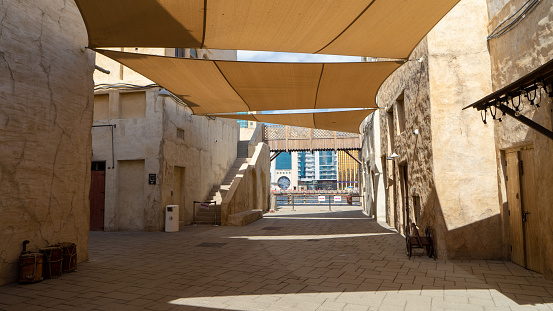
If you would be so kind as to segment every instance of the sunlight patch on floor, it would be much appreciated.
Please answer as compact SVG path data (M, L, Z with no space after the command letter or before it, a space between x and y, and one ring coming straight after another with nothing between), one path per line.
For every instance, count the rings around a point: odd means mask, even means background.
M204 297L180 298L167 302L173 305L226 310L242 310L247 311L284 308L288 308L297 310L304 309L316 310L330 308L344 308L359 309L369 307L376 308L384 306L401 309L426 310L433 308L441 308L445 309L458 308L465 310L464 308L493 308L526 307L547 309L550 304L519 304L496 290L492 289L447 290L364 291L352 292L322 292L304 293L244 295L230 296Z
M368 218L353 218L333 217L293 217L279 216L264 216L264 217L272 219L281 220L366 220L364 221L371 220Z
M398 233L389 232L384 233L375 233L353 234L341 234L319 235L294 235L272 236L241 236L229 237L227 238L236 239L261 240L299 240L322 239L327 239L348 238L365 237L387 235L393 235Z

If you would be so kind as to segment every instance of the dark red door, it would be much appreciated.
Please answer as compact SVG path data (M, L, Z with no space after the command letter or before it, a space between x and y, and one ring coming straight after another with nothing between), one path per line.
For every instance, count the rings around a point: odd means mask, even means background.
M104 231L104 213L105 191L105 171L92 171L91 178L91 185L89 194L90 206L90 231Z

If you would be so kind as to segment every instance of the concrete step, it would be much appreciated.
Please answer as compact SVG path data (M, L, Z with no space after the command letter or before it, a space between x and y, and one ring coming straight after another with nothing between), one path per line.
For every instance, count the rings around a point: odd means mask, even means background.
M214 201L218 203L222 202L222 200L223 200L221 196L216 196L214 197L208 198L209 201Z
M220 185L214 185L210 191L207 196L206 201L211 201L222 202L224 198L228 192L237 175L238 175L246 169L249 162L252 158L247 158L247 154L244 157L236 159L232 167L228 171L225 177Z

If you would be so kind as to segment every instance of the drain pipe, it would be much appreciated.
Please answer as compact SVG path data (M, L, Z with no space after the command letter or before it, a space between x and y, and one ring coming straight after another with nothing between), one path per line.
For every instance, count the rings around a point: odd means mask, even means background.
M114 136L113 129L116 128L116 124L109 124L105 125L92 125L92 128L99 127L110 127L111 129L111 141L112 159L112 170L114 167Z

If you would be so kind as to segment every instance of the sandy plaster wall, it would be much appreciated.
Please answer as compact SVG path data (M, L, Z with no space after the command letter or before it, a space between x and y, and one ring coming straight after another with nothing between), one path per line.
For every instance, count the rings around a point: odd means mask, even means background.
M229 191L221 204L221 214L222 224L225 225L229 215L235 214L246 211L257 209L267 211L268 209L268 200L270 189L270 149L267 144L260 142L256 148L253 156L244 172L238 175L233 182Z
M361 154L361 160L363 163L363 173L361 177L361 185L360 190L363 197L363 203L365 212L370 216L375 218L379 221L386 221L386 195L385 191L383 165L382 163L380 118L381 110L377 110L366 118L363 125L363 136Z
M34 250L55 243L67 241L76 243L78 247L78 262L88 260L88 250L90 163L91 145L90 126L92 122L92 76L94 61L93 54L79 49L87 44L86 29L74 2L60 0L44 1L2 0L0 9L0 147L0 284L16 281L17 263L22 241L28 238L31 242L30 249Z
M437 229L442 232L446 248L439 249L440 254L445 255L449 258L461 258L497 259L502 257L502 241L500 231L500 212L497 203L498 196L493 127L484 126L477 112L461 109L491 92L490 63L486 45L487 9L485 0L463 0L427 35L431 103L433 164L436 195L434 208L437 212Z
M158 95L159 87L145 91L146 101L146 114L144 118L120 119L115 117L107 120L95 121L94 125L115 124L114 137L115 168L112 167L111 135L110 128L103 127L93 128L93 161L106 161L106 178L105 219L104 230L109 231L129 230L127 224L132 224L139 220L144 224L135 230L156 231L164 231L165 206L175 204L182 205L177 196L182 189L185 205L180 207L179 216L184 225L191 223L192 217L193 201L203 201L213 186L221 183L236 157L236 148L238 137L238 126L237 121L218 118L214 120L198 116L193 116L190 109L167 98ZM118 212L118 204L133 193L123 193L117 186L122 177L119 169L121 162L134 160L144 160L143 185L143 204L136 207L136 214L131 218L127 213L124 220ZM110 98L110 116L118 116L119 98L123 92L117 91L108 91ZM183 169L184 186L179 188L175 176L175 167ZM148 174L156 174L157 179L155 185L148 184ZM177 138L177 128L184 130L184 139Z
M515 28L500 38L489 40L489 50L492 66L492 82L494 91L503 87L532 71L553 58L553 0L545 0ZM514 147L530 145L534 147L535 187L535 204L540 207L539 224L540 230L539 243L542 247L542 261L543 274L549 279L553 279L553 211L550 206L553 201L553 192L549 189L553 188L553 161L551 157L553 150L553 142L549 139L510 117L505 116L503 122L495 124L496 154L498 161L504 161L504 151ZM525 2L521 0L506 1L488 0L488 7L495 8L496 14L490 16L488 31L490 32L508 16L515 12ZM542 92L543 97L540 109L536 111L530 108L527 101L523 101L523 107L522 114L545 127L551 129L552 123L551 112L553 108L548 97ZM508 241L509 235L509 223L504 166L500 165L497 172L501 193L499 204L505 214L503 226L504 236ZM506 244L504 252L506 257L511 255Z
M110 119L94 121L94 125L112 124L116 126L113 130L115 163L112 158L111 131L109 127L92 128L93 161L106 161L104 231L117 231L128 228L127 224L134 223L139 220L143 223L140 230L153 231L160 230L160 220L163 215L161 211L160 182L160 149L162 137L163 98L157 95L159 88L138 92L146 96L146 105L145 118L119 119L119 97L129 91L108 91L109 97L109 109ZM135 194L122 193L118 187L120 178L125 178L119 170L121 161L134 161L137 160L144 160L143 182L143 202L142 206L136 206L136 211L141 214L136 216L136 220L120 217L117 206L126 197ZM156 174L158 178L156 185L148 185L148 174Z
M237 146L239 135L239 127L236 120L220 118L213 119L202 116L193 116L191 110L166 98L164 104L162 157L162 186L161 190L162 208L169 204L176 204L174 178L175 166L184 167L185 171L184 181L185 185L185 206L181 207L179 212L184 225L191 224L193 212L193 201L204 201L213 187L222 183L228 171L232 166L237 156ZM177 127L184 130L184 140L176 138Z
M405 224L403 213L406 196L409 207L409 223L415 219L414 206L414 196L420 197L420 216L417 223L422 230L429 224L433 227L438 256L442 258L502 258L502 241L500 230L500 215L497 203L498 194L495 170L495 155L492 128L485 128L477 115L468 111L460 111L463 107L488 94L491 90L490 65L485 43L487 16L487 9L484 0L465 0L456 6L427 36L412 53L411 59L423 57L423 62L408 62L387 79L378 94L379 105L382 109L381 118L382 154L388 156L394 151L400 156L395 160L386 160L383 169L386 175L387 222L403 233ZM398 105L397 100L404 92L405 130L399 133ZM391 111L393 111L394 145L389 147L387 138ZM407 196L403 193L401 168L407 164L408 179ZM418 135L413 134L418 129Z

